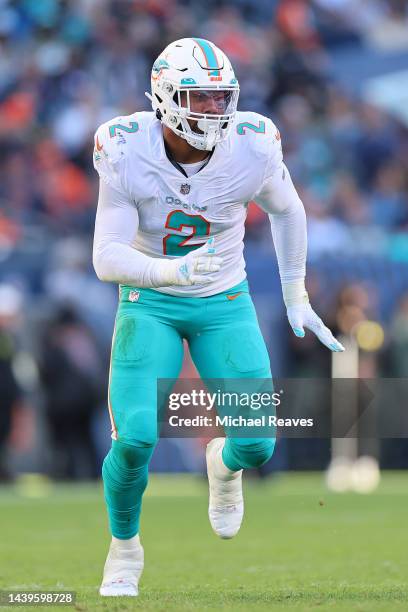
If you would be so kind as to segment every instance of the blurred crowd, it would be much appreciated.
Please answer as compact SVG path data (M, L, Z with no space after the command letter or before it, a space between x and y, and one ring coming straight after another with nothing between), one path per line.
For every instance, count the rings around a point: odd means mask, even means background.
M222 1L96 0L20 0L0 0L0 136L3 155L0 186L1 210L0 228L1 244L22 242L30 225L46 227L53 237L91 231L95 205L96 179L91 167L92 136L98 124L114 116L150 107L143 93L149 89L151 63L168 42L194 33L214 41L230 56L241 83L240 107L271 115L281 129L287 162L294 174L312 219L312 250L347 248L347 225L378 225L389 230L406 226L407 137L405 128L392 118L342 89L331 76L332 52L345 47L357 57L368 45L380 47L387 31L391 45L408 48L406 33L408 25L407 3L403 0L311 0L238 0Z
M384 61L390 74L408 63L408 4L406 0L49 0L0 0L0 369L1 375L0 450L7 441L30 456L30 442L40 446L43 440L33 424L41 418L51 444L35 469L46 467L58 477L91 477L97 475L105 444L100 442L99 419L105 407L107 365L116 298L116 288L98 282L91 268L91 244L97 194L97 177L92 167L93 132L100 123L117 115L150 109L144 94L150 87L150 69L155 58L169 41L192 35L210 39L226 52L235 67L241 88L239 108L269 115L280 128L286 162L308 212L310 289L318 310L342 333L350 333L352 323L366 318L379 322L385 336L375 355L374 375L407 376L408 365L408 129L393 92L379 104L368 96L364 77ZM303 347L287 338L280 369L288 375L329 373L329 361L311 339ZM271 237L264 214L251 204L246 239L270 258ZM345 302L351 318L339 317ZM276 324L265 318L264 327ZM311 360L313 350L322 357Z

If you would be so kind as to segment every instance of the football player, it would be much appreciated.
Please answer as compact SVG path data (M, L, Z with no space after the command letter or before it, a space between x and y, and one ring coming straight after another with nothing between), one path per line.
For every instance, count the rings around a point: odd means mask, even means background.
M147 484L149 462L157 440L157 379L177 379L182 364L183 339L187 340L193 361L203 379L271 379L270 362L248 289L243 254L243 235L248 202L254 199L269 216L289 322L296 336L303 337L307 327L332 351L344 350L311 307L305 287L306 225L304 209L283 160L280 133L271 120L254 112L237 111L239 84L227 56L211 42L200 38L187 38L171 43L153 63L150 98L154 112L140 112L116 118L100 126L95 135L94 165L101 179L95 229L93 263L99 279L120 284L120 298L113 337L109 383L109 407L112 426L112 446L103 464L103 482L112 538L100 591L102 596L136 595L144 561L139 529L142 496ZM209 518L213 529L221 538L231 538L238 532L243 516L242 469L258 467L271 458L275 439L227 437L214 439L206 448L209 485Z

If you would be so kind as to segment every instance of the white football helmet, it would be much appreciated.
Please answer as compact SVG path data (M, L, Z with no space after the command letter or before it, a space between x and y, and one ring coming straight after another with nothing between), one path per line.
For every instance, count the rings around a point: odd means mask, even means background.
M211 42L198 38L185 38L176 41L167 46L154 63L151 76L152 94L146 93L147 97L151 100L153 109L160 120L179 136L183 138L193 147L203 150L212 150L215 145L226 137L233 123L237 107L239 92L239 85L230 62L225 54Z

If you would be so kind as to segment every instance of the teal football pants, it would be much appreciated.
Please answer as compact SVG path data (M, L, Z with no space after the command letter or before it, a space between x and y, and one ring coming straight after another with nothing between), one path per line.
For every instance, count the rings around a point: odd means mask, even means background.
M149 462L157 441L157 379L177 379L181 370L183 355L183 339L187 340L192 358L202 379L271 378L269 358L249 292L247 281L243 282L227 291L207 298L175 297L152 290L121 287L112 348L109 388L109 407L112 425L112 447L104 461L102 473L112 535L125 540L138 533L142 496L147 484ZM231 470L258 467L272 456L275 442L273 438L227 438L223 453L224 464Z

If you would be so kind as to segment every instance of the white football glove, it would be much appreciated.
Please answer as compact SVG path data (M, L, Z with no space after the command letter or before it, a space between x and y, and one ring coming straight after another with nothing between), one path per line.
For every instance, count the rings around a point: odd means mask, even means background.
M198 284L203 285L209 284L214 280L214 276L220 269L223 261L221 257L216 257L216 250L214 246L214 237L210 237L203 246L190 252L186 255L169 261L165 261L166 266L165 275L166 279L164 284L169 285L185 286Z
M343 346L333 335L329 328L325 326L323 322L310 306L308 295L305 288L304 281L302 280L289 283L283 283L282 288L284 300L287 308L287 314L289 322L295 335L301 338L305 336L304 328L311 330L319 339L319 340L333 352L341 352L345 350Z
M325 346L327 346L332 352L341 352L345 350L342 344L337 340L335 338L329 328L325 326L323 322L311 307L310 303L302 303L288 306L287 310L287 314L289 322L295 335L301 338L305 336L304 328L311 330Z

